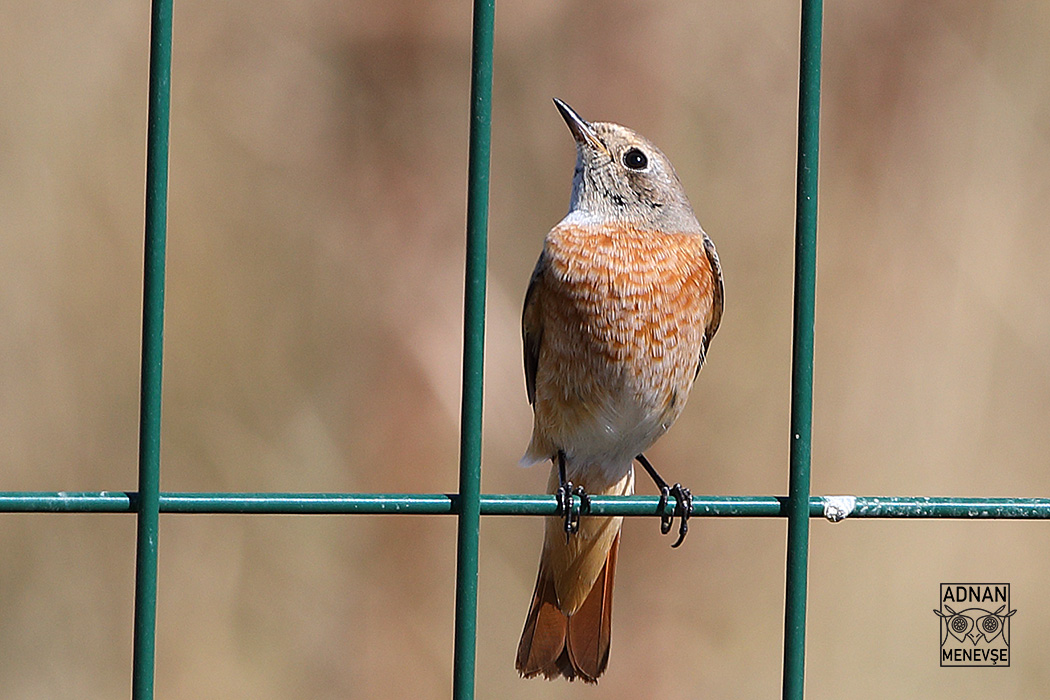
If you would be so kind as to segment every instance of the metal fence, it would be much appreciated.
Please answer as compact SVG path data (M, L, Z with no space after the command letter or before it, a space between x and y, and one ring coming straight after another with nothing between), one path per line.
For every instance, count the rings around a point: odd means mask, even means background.
M484 515L554 515L560 506L550 495L481 495L480 486L485 301L494 0L474 1L464 320L465 324L460 449L460 485L458 494L161 493L159 489L169 109L173 0L152 0L146 181L143 308L138 491L132 492L0 492L0 512L135 513L137 520L132 698L148 700L154 692L159 513L320 514L401 514L456 515L458 522L453 698L464 700L474 697L475 677L479 516ZM1050 518L1050 499L967 498L810 496L810 437L811 431L822 12L822 0L802 0L799 102L790 472L788 496L694 496L694 516L785 518L788 522L783 673L783 698L798 700L804 696L805 641L809 520L813 518ZM656 496L592 497L589 512L596 515L660 516Z

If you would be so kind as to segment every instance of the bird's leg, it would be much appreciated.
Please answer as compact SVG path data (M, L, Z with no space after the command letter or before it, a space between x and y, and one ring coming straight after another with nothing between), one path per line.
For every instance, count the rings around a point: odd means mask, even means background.
M581 503L581 510L590 508L590 499L582 486L574 486L572 482L567 480L566 473L566 458L563 450L559 450L557 455L559 476L559 486L555 493L561 513L564 517L565 521L564 529L566 534L566 541L573 534L577 533L579 529L579 512L574 512L572 506L572 496L579 496Z
M564 518L564 527L567 543L571 534L577 532L579 526L578 515L573 513L572 506L572 498L573 484L566 479L566 458L563 450L559 450L557 454L559 477L559 486L556 495L561 513Z
M639 454L635 458L644 468L660 491L660 498L658 504L661 520L661 534L668 534L671 528L675 516L681 516L678 538L672 547L676 548L683 542L688 532L688 521L692 513L692 498L690 490L677 483L671 486L663 479L643 454ZM674 496L676 503L672 516L664 514L670 496Z
M665 512L671 490L668 484L659 474L643 454L639 454L636 459L645 469L660 491L660 497L657 509L660 514L661 520L661 533L665 535L670 531L673 519L673 515L666 515Z

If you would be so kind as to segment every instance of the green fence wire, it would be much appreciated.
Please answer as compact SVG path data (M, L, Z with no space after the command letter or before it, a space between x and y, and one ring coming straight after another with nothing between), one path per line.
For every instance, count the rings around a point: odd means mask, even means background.
M151 14L151 28L147 138L141 369L137 538L132 690L133 700L147 700L153 697L158 557L163 342L170 96L170 80L173 0L153 0Z
M138 518L132 687L134 700L150 700L154 693L158 534L159 514L402 514L455 515L458 519L456 610L453 698L467 700L474 697L476 643L479 516L484 515L552 515L558 513L558 502L551 495L481 495L480 484L489 159L494 15L494 0L474 0L464 319L464 351L459 494L228 493L173 493L160 491L160 439L172 0L152 0L147 143L139 467L138 492L0 492L0 513L135 513ZM835 520L863 518L1050 519L1050 499L810 496L810 448L812 397L822 0L801 0L801 31L790 471L788 496L695 496L693 506L696 517L772 517L788 519L783 678L783 698L801 700L804 693L805 643L809 518ZM600 497L591 497L591 515L660 516L657 496ZM672 515L673 502L662 513Z
M479 531L480 527L480 487L483 393L483 374L485 315L492 75L494 28L494 0L476 0L473 9L467 215L462 399L458 512L453 691L454 698L473 698L475 677Z
M804 673L809 527L808 505L810 485L816 259L821 49L822 25L822 0L803 0L801 14L795 247L795 278L793 324L790 457L784 634L783 698L800 700L804 697Z
M459 494L406 494L170 492L159 492L159 513L172 514L325 515L459 515L462 511ZM807 517L833 520L907 518L932 519L1050 519L1050 498L996 498L812 496L808 499ZM137 492L0 492L0 513L139 513L140 500ZM693 517L787 518L790 498L782 496L698 496L693 496ZM557 502L549 495L482 494L479 499L480 515L559 515ZM588 514L599 516L647 517L673 514L673 501L658 511L658 496L592 496Z

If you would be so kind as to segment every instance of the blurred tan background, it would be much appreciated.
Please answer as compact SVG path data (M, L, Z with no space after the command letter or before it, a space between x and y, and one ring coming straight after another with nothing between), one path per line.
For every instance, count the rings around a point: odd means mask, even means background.
M469 57L470 4L397 0L216 2L178 0L175 11L162 488L166 490L452 492L456 489ZM813 492L882 495L1046 496L1050 491L1050 4L844 0L826 7ZM687 414L650 455L664 474L704 494L782 494L787 471L798 10L795 2L565 2L518 0L497 5L484 476L485 492L536 493L546 473L515 466L531 429L520 364L519 308L543 234L567 209L573 145L549 98L561 96L589 119L624 122L652 138L670 155L724 263L727 312ZM135 489L148 3L107 0L99 3L8 3L0 32L0 490ZM161 533L157 698L445 698L451 686L455 522L452 518L163 516ZM1044 523L813 521L807 697L1035 697L1050 685L1049 531ZM653 519L627 522L621 554L611 668L597 688L517 679L513 657L534 579L542 526L537 518L488 518L482 521L477 697L481 698L773 698L779 696L785 527L780 520L697 520L683 549L672 552ZM0 521L0 678L5 699L127 697L130 681L135 520L130 516L2 515ZM1013 668L939 669L935 608L942 580L1013 583Z

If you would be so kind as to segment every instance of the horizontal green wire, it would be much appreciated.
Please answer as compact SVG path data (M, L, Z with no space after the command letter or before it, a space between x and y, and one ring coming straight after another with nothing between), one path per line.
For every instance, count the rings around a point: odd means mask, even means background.
M201 493L163 492L159 496L161 513L190 514L387 514L449 515L458 513L458 497L454 494ZM814 496L809 499L810 517L827 517L826 510L831 507L830 518L838 521L835 511L846 500L847 518L1050 519L1050 498L860 497L832 497ZM103 491L99 492L0 492L0 513L58 512L65 513L130 513L138 510L138 496L135 492ZM693 496L693 516L702 517L787 517L787 498L778 496ZM481 499L481 513L485 515L555 515L559 509L552 495L483 495ZM658 496L593 496L586 515L657 516ZM674 499L664 509L664 514L672 514ZM573 506L580 507L577 497Z

